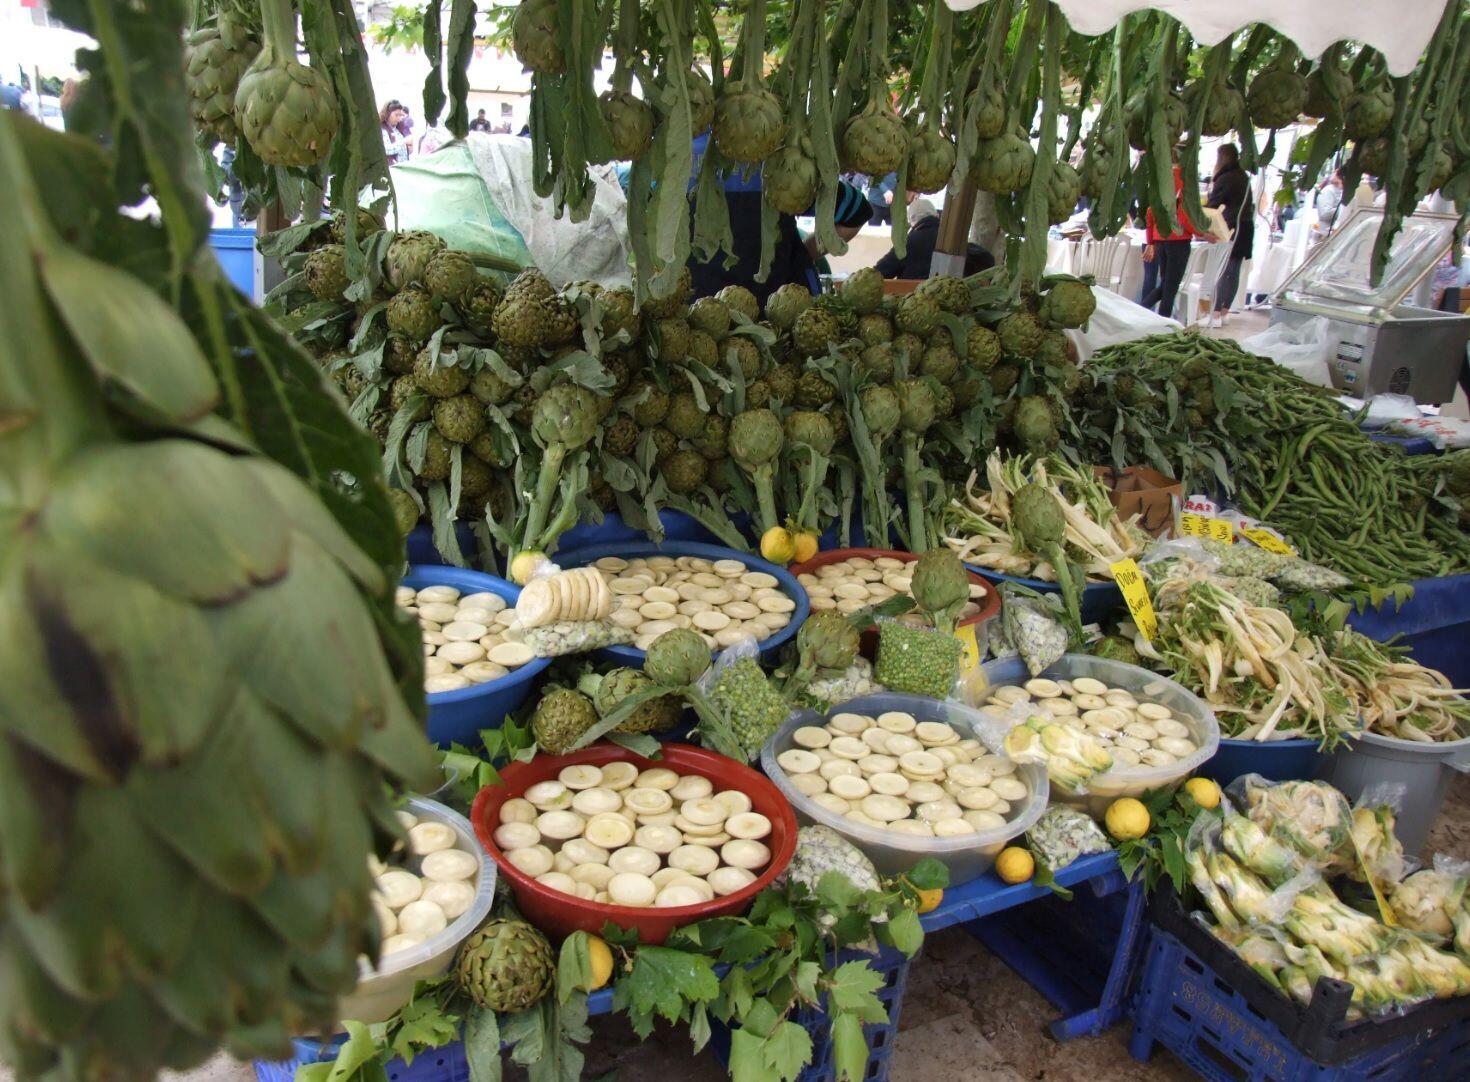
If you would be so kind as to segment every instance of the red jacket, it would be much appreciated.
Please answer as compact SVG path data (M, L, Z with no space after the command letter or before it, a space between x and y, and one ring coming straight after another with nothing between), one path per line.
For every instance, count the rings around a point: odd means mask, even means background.
M1156 226L1153 210L1149 208L1146 213L1146 243L1153 243L1166 240L1189 240L1202 235L1191 227L1182 207L1182 198L1183 182L1181 168L1176 163L1173 167L1173 175L1176 198L1176 215L1180 228L1179 232L1166 236L1161 235Z

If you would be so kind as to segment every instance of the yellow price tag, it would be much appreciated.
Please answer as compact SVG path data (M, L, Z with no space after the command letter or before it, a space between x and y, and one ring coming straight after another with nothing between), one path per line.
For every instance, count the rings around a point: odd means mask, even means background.
M1136 562L1130 558L1113 563L1110 569L1140 633L1151 642L1157 635L1157 620L1143 575Z
M1180 535L1214 539L1228 544L1234 541L1234 531L1229 521L1192 512L1181 512L1176 523Z
M1204 537L1210 536L1210 519L1206 516L1191 512L1183 512L1178 515L1177 524L1178 532L1182 535Z
M976 632L977 625L973 624L957 627L953 635L962 645L961 672L979 668L983 659L983 653L978 640Z
M1263 528L1254 528L1241 531L1243 535L1254 544L1265 551L1286 556L1296 556L1297 552L1293 547L1271 532Z

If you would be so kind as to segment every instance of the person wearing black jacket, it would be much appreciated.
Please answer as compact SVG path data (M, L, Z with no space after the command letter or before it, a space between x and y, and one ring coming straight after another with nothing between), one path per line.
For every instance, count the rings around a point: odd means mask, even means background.
M917 199L909 206L909 216L912 223L906 238L906 252L901 260L893 248L874 265L884 278L923 279L929 277L933 255L935 251L942 217L926 199ZM964 275L975 274L994 266L994 259L985 249L970 242L967 251Z
M1220 209L1228 227L1234 231L1230 252L1215 288L1214 310L1209 321L1209 326L1224 326L1238 290L1242 263L1251 255L1254 239L1254 208L1251 204L1251 185L1249 177L1239 164L1238 148L1233 144L1222 144L1217 153L1216 166L1205 205Z

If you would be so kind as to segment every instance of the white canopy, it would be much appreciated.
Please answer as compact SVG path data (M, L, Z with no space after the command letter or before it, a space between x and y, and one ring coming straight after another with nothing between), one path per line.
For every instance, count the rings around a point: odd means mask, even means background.
M1315 58L1336 41L1351 40L1371 46L1383 54L1390 72L1397 76L1408 74L1417 65L1447 4L1458 0L1318 0L1096 0L1056 0L1074 30L1090 36L1112 29L1124 15L1153 8L1179 20L1196 40L1209 46L1254 23L1266 23L1296 43L1305 55ZM974 9L985 0L945 0L953 11Z

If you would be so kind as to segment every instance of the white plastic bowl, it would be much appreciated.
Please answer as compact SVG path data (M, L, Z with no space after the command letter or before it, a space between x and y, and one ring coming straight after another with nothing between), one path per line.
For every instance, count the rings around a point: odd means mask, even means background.
M1080 654L1067 654L1040 675L1053 680L1089 677L1128 691L1140 699L1164 705L1188 728L1198 750L1191 756L1163 766L1114 767L1089 779L1084 793L1072 794L1060 788L1052 791L1053 799L1081 808L1100 821L1109 805L1116 799L1178 784L1214 755L1221 739L1217 719L1208 704L1173 680L1131 664ZM1019 656L986 662L981 668L988 685L977 694L986 698L995 687L1025 684L1032 676Z
M468 821L445 805L421 798L409 798L405 808L422 821L437 821L450 825L458 836L454 847L472 854L480 861L476 898L468 910L450 923L444 930L414 947L381 958L376 968L363 959L360 965L360 980L357 988L340 1003L340 1018L370 1024L386 1020L407 1003L417 982L438 977L448 970L461 943L471 935L487 917L494 898L497 868L481 848ZM416 871L412 857L408 868Z
M930 838L908 835L856 823L826 809L795 789L776 757L795 746L791 735L802 726L824 724L828 716L807 709L792 716L767 742L761 752L762 770L788 799L802 822L826 825L848 839L868 856L880 872L890 875L902 873L927 856L938 859L949 868L952 886L972 880L988 871L1005 845L1033 825L1048 803L1049 782L1042 764L1016 764L1016 775L1027 784L1029 794L1002 827L956 837ZM905 711L919 721L947 722L963 735L978 738L992 753L1005 754L980 724L978 712L956 702L935 700L927 697L885 692L855 698L834 707L830 713L848 712L874 716L890 711Z

